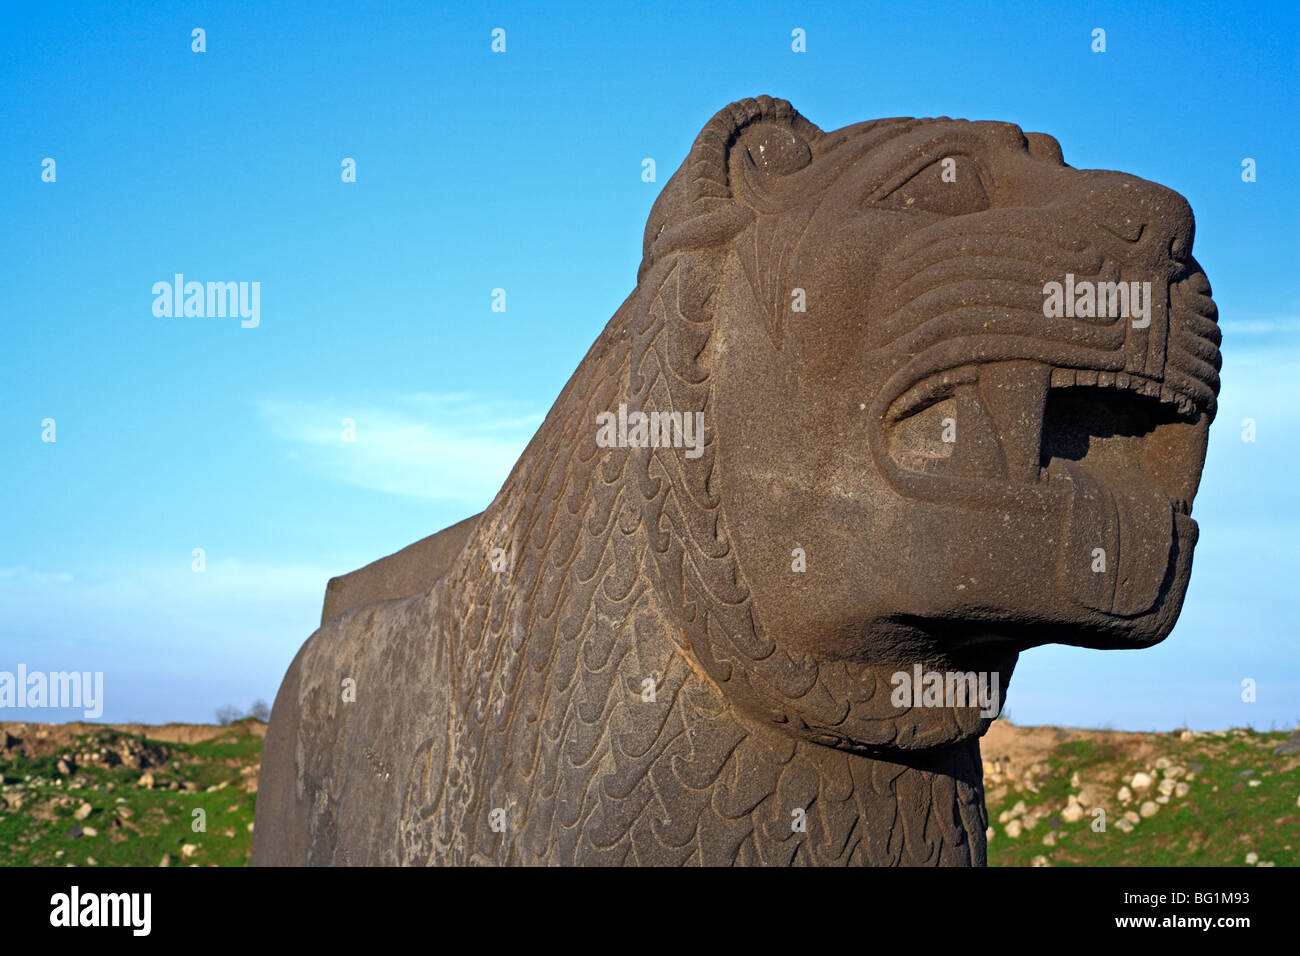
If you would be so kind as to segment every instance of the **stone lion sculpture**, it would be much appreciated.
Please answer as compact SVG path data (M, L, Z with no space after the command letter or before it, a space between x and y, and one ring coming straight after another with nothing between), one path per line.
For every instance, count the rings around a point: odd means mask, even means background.
M263 757L253 851L254 864L762 864L983 865L987 834L979 746L1021 651L1049 641L1096 648L1146 647L1168 636L1184 600L1198 528L1189 515L1216 406L1220 339L1209 284L1192 255L1193 212L1176 192L1128 175L1067 167L1055 139L1004 123L895 117L823 132L783 101L762 96L728 105L706 125L650 213L637 285L580 364L490 507L479 516L331 584L322 625L293 660L274 705Z

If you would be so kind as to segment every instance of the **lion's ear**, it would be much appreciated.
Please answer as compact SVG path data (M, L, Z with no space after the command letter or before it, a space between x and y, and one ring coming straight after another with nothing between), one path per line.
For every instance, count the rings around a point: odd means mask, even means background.
M783 206L784 179L809 165L813 157L811 143L822 132L784 100L762 96L733 103L714 115L698 135L688 157L666 185L651 211L644 238L642 264L637 279L643 279L653 265L672 252L722 246L734 237L760 213L776 212Z
M809 140L793 122L765 120L750 124L740 131L727 154L727 179L734 200L745 204L759 212L777 212L788 204L790 176L809 166L813 157Z

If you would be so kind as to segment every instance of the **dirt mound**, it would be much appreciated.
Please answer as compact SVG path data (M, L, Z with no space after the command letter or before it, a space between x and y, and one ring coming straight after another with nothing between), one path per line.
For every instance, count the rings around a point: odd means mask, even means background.
M106 730L143 737L162 742L190 744L212 740L234 731L259 737L265 737L266 723L249 718L227 726L219 725L171 723L162 725L124 724L110 724L75 722L60 724L28 722L0 722L0 751L19 747L28 756L41 756L67 747L80 737Z

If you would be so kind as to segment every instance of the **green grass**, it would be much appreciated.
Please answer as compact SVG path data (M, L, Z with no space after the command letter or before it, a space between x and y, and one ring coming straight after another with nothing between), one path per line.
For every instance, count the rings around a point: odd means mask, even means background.
M89 865L88 856L99 865L156 866L169 853L172 865L246 866L250 851L255 794L244 791L241 769L257 764L262 740L238 725L216 740L191 745L132 738L157 757L162 766L148 768L155 776L154 790L137 787L142 771L122 765L112 767L78 766L71 777L60 777L56 771L58 756L0 758L0 773L9 787L1 796L10 801L16 796L13 784L23 784L24 806L0 813L0 866L38 866ZM103 744L113 749L125 735L110 730L84 735L59 753L92 750ZM172 781L198 784L199 792L165 789ZM83 801L94 809L87 819L77 821L72 814ZM97 835L69 836L67 831L74 825L96 829ZM182 857L181 847L193 843L198 849L190 858ZM206 788L224 783L226 787L208 793ZM195 830L202 818L205 830ZM73 790L73 781L83 785Z
M1177 734L1110 734L1076 731L1036 759L1045 770L1035 778L1039 793L1009 787L1004 795L993 797L1002 784L987 783L989 818L996 832L989 846L990 866L1026 866L1042 854L1055 866L1242 865L1248 851L1279 866L1300 866L1300 758L1271 755L1286 733L1255 733L1181 740ZM246 866L249 857L255 795L244 790L245 770L258 766L262 738L238 724L210 741L186 745L103 730L84 735L55 753L32 758L0 753L0 775L7 787L1 796L12 801L21 783L24 807L0 812L0 866L84 866L92 856L98 865L156 866L168 854L172 865ZM1181 766L1201 765L1187 797L1175 798L1126 834L1115 825L1125 809L1138 809L1140 798L1122 807L1114 793L1136 770L1147 770L1160 755ZM125 741L145 751L155 778L154 790L137 787L142 771L125 766L77 766L72 777L60 777L56 769L59 754L117 748ZM1028 811L1043 815L1033 830L1011 839L997 817L1023 799ZM1059 819L1076 772L1089 794L1084 819L1071 824ZM1092 831L1093 806L1107 809L1106 832ZM88 819L77 822L72 815L83 800L94 809ZM97 836L67 836L73 824L96 828ZM196 808L206 812L206 832L193 830ZM199 792L166 789L171 782L198 784ZM1042 844L1054 816L1057 845ZM181 856L185 843L199 847L190 858ZM1237 775L1253 769L1249 779Z
M1053 865L1119 866L1198 866L1243 865L1248 851L1278 866L1300 865L1300 760L1274 756L1272 750L1290 735L1248 731L1242 735L1181 741L1177 734L1145 735L1156 745L1150 759L1139 760L1120 749L1086 739L1062 742L1042 763L1049 769L1038 781L1039 794L1013 790L987 806L996 833L989 846L989 865L1026 866L1038 855L1046 856ZM1168 757L1176 766L1201 765L1186 797L1173 797L1152 817L1142 819L1129 834L1115 826L1125 809L1137 810L1143 799L1154 799L1154 789L1122 806L1115 793L1136 771L1148 771L1156 756ZM1060 823L1055 847L1042 844L1050 825L1042 818L1034 829L1012 839L997 817L1023 799L1028 810L1043 808ZM1084 819L1070 824L1060 819L1060 809L1071 791L1070 778L1076 771L1089 794ZM1091 827L1095 805L1107 809L1105 832L1095 832ZM1238 777L1243 771L1255 771L1250 778ZM1261 781L1255 788L1248 785L1249 778Z

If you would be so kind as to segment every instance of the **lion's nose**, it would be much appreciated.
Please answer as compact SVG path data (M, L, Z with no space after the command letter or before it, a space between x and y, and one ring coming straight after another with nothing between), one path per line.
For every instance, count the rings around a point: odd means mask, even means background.
M1145 258L1153 262L1163 258L1186 264L1190 256L1194 234L1194 217L1190 206L1181 195L1161 185L1124 174L1100 171L1086 183L1074 199L1091 220L1112 236L1137 249L1125 250L1129 258Z

